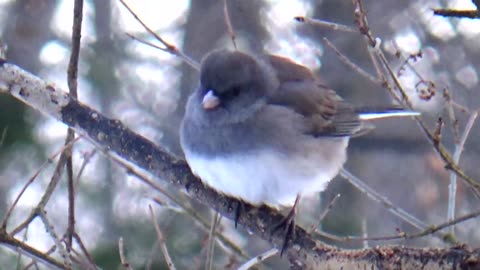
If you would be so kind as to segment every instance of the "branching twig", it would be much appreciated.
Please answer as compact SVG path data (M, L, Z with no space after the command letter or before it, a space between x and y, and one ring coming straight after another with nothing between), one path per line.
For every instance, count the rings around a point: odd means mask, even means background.
M2 229L0 229L0 243L6 244L5 246L9 248L13 251L22 253L30 258L34 259L43 263L47 265L51 268L53 267L57 269L65 269L64 264L56 259L48 255L48 252L41 251L32 247L13 237L8 234Z
M148 32L157 40L165 46L164 48L159 47L155 46L154 47L158 48L173 55L175 55L179 57L188 64L192 67L197 70L199 70L199 66L197 62L186 55L182 52L175 46L171 44L164 40L161 36L157 34L144 23L136 14L125 2L124 0L119 0L122 4L130 13L144 28ZM149 45L151 45L149 43L142 41L142 43ZM138 41L140 39L134 38ZM128 36L132 37L132 35Z
M109 154L107 151L103 151L106 157L125 169L131 175L136 177L145 184L151 188L159 192L166 197L172 202L178 206L194 220L195 224L199 224L201 228L205 231L209 231L209 222L201 216L190 206L186 203L179 199L163 188L153 180L148 177L137 170L132 166L125 161L114 155ZM238 246L221 233L216 230L216 238L214 238L218 240L223 244L220 246L226 246L229 253L233 252L235 254L244 258L248 258L248 254L244 253L246 252ZM158 203L158 201L154 198L153 200Z
M341 168L340 175L341 176L363 193L368 197L383 206L389 211L393 214L412 226L418 229L424 229L428 226L426 224L400 208L395 206L393 203L383 196L378 193L362 181L357 177L345 169Z
M57 250L58 250L64 261L65 268L68 269L72 269L73 264L69 254L63 245L55 230L54 226L50 223L49 219L47 218L46 211L42 209L42 210L38 211L38 215L40 219L44 225L46 230L49 234L51 238L54 242Z
M411 239L418 238L434 234L442 230L463 222L470 219L477 218L480 214L480 210L468 214L460 217L451 221L447 221L447 222L436 225L429 226L424 230L420 231L416 233L408 234L404 232L401 232L397 235L370 237L365 238L363 237L356 237L352 236L346 237L335 237L335 241L363 241L367 240L372 241L384 241L388 240ZM445 234L444 237L447 238L452 237L450 234ZM324 236L324 231L320 235ZM444 239L449 242L451 242L451 240Z
M1 228L6 230L7 224L7 223L12 213L18 202L28 187L36 180L38 176L52 161L55 157L64 152L65 148L69 147L73 144L77 142L81 137L77 137L77 138L69 143L70 144L65 145L45 161L29 179L22 188L12 204L9 208L2 222Z
M176 269L172 259L171 258L167 247L166 244L165 238L156 219L152 206L149 203L149 210L152 222L154 223L155 230L157 235L157 240L167 265L168 269L172 270Z
M427 138L433 145L435 150L446 164L446 168L454 172L473 188L477 195L480 193L480 183L479 183L465 173L453 160L451 156L442 144L435 141L433 134L427 127L423 120L417 116L414 118ZM388 77L393 81L395 87L400 91L401 99L394 93L393 88L388 82L384 82L386 87L391 93L392 95L400 104L405 103L408 108L412 109L412 104L406 92L382 51L379 48L373 51L372 51L379 60L387 72ZM368 25L364 8L361 0L354 0L356 21L360 31L366 38L370 46L376 48L378 42L370 30Z

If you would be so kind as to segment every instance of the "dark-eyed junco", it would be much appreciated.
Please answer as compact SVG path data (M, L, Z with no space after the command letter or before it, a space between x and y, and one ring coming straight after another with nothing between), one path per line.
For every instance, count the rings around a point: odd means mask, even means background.
M325 189L326 185L339 171L346 160L346 148L350 137L361 134L370 127L364 120L393 116L410 116L418 113L395 108L372 111L354 107L344 101L331 89L320 82L309 69L286 58L270 55L253 56L239 51L215 50L207 55L202 61L200 75L200 84L189 99L181 128L181 144L187 161L192 170L204 183L218 191L255 205L264 204L275 207L293 205L297 196L313 194Z

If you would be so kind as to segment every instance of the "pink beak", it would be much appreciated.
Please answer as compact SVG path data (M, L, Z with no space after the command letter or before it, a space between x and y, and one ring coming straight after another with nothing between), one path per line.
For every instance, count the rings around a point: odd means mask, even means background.
M220 100L219 99L213 92L213 90L209 90L204 96L202 101L202 105L205 110L211 110L216 108L220 104Z

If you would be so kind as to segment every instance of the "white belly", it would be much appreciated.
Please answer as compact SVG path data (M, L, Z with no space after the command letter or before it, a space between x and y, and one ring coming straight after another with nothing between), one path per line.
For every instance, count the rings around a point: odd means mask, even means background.
M325 147L317 141L311 151L294 156L288 156L277 153L265 151L241 155L237 154L232 156L206 158L202 156L186 152L186 158L194 174L201 178L204 183L222 193L239 198L247 202L258 205L263 203L272 206L288 206L293 205L297 194L304 195L313 194L324 190L327 184L339 171L346 159L345 151L348 139L339 139L335 146L329 145Z

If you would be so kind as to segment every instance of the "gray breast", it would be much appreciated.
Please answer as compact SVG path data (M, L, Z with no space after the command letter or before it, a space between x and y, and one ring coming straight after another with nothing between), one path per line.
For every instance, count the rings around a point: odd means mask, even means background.
M303 150L300 149L301 141L307 139L313 139L313 137L304 133L304 120L302 116L280 106L270 105L261 109L252 117L240 123L228 124L215 127L200 125L187 116L182 123L181 137L182 147L187 148L192 152L208 156L217 156L256 151L266 148L289 154Z

